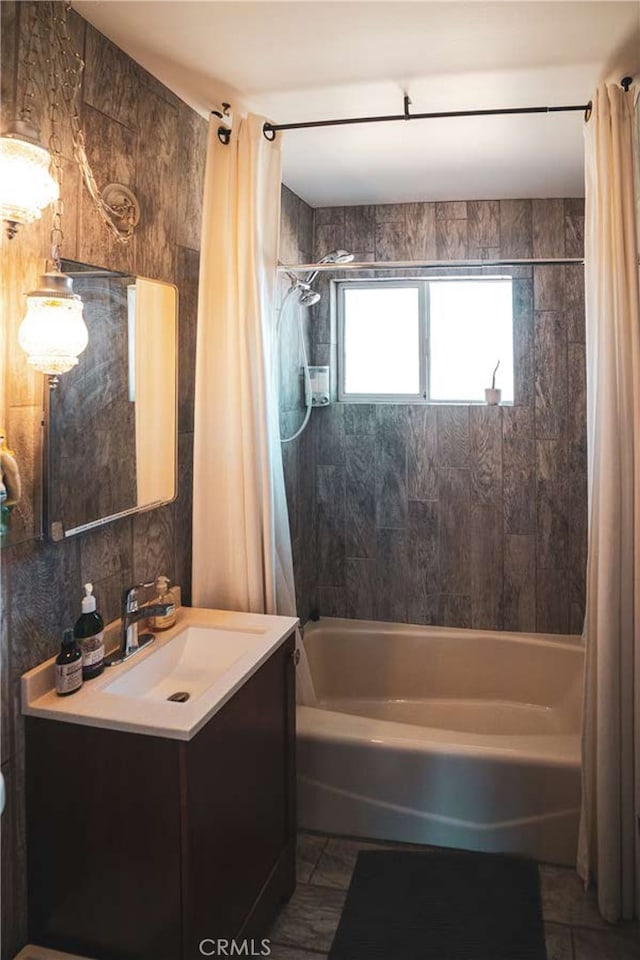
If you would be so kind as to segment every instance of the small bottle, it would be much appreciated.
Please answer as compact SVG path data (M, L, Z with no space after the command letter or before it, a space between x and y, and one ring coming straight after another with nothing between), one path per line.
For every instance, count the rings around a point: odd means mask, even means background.
M76 692L81 687L83 682L82 655L75 638L72 629L65 629L60 652L55 662L55 675L56 691L58 695L63 696Z
M102 618L96 610L96 600L93 594L93 586L90 582L84 585L85 595L82 601L82 612L74 627L74 636L80 643L82 654L82 672L84 681L97 677L104 671L104 626Z
M174 604L174 600L169 588L170 579L165 576L158 576L156 582L157 596L153 603ZM165 615L155 616L150 619L150 629L160 631L168 629L176 623L176 613L175 608L169 613Z

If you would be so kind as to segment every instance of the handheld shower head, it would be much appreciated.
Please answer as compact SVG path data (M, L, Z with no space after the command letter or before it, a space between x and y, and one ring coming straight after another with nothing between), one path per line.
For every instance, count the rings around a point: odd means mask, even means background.
M297 301L302 305L307 306L311 306L318 302L321 298L321 294L316 291L310 289L308 290L301 290Z
M294 274L288 272L287 275L291 281L290 292L296 291L298 295L297 297L298 303L304 306L310 306L316 303L321 299L321 295L317 292L312 290L309 283L302 280Z

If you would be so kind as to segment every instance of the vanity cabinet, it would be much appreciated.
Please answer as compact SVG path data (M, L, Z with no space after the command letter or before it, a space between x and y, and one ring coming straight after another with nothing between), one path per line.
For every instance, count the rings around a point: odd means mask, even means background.
M263 938L279 906L292 894L295 884L295 720L294 635L290 635L191 740L185 741L34 717L26 717L29 942L101 960L201 960L201 940Z

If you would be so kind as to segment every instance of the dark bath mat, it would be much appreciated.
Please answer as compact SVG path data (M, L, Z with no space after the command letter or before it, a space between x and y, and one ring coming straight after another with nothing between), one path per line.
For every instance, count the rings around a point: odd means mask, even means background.
M538 867L536 863L515 857L458 852L365 851L359 854L341 918L329 955L329 960L547 960L543 926Z

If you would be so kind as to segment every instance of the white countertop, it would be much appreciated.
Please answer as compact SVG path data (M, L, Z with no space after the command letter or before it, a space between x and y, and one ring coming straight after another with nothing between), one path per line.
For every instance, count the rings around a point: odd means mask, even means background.
M297 618L183 607L177 610L177 623L170 630L155 634L155 640L124 663L117 666L107 667L99 677L85 682L79 691L62 697L55 693L55 657L48 660L22 676L22 711L25 715L109 729L189 741L208 721L260 667L297 627ZM118 694L104 689L162 649L187 627L201 627L252 635L255 640L250 649L229 666L203 693L184 703ZM210 641L215 645L215 632Z

